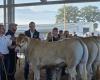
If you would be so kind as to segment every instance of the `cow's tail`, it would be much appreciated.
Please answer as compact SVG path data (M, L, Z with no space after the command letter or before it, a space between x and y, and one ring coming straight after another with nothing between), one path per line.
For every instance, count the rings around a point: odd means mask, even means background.
M88 80L87 77L87 68L86 67L88 59L88 50L86 45L79 37L78 39L81 44L83 48L83 55L79 65L80 65L80 69L81 73L80 71L81 75L82 80Z

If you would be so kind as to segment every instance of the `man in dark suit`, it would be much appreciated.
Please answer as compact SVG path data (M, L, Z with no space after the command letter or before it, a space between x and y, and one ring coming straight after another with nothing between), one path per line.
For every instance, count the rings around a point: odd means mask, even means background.
M35 25L36 26L34 22L30 22L29 25L29 30L25 31L25 35L31 38L40 39L39 36L39 32L35 29ZM24 72L24 76L25 80L28 80L29 68L29 63L26 58L26 54L25 56L25 63Z
M39 39L39 33L35 28L35 23L34 22L30 22L29 25L29 30L25 31L25 35L31 38Z
M9 66L8 76L8 80L15 80L15 76L14 78L16 70L17 58L17 53L15 51L16 44L15 37L15 33L17 29L17 24L13 23L11 23L10 25L9 23L9 28L7 34L6 32L6 36L11 36L12 42L12 47L9 48L9 64L8 68Z

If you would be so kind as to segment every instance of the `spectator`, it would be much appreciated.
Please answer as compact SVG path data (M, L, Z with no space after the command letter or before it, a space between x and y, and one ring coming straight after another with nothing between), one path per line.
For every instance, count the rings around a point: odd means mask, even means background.
M69 38L73 38L73 35L71 34L69 34Z
M51 33L51 35L52 37L48 39L49 42L54 41L58 41L60 38L58 34L58 28L55 27L55 29L54 27Z
M0 74L1 80L8 80L7 74L9 70L9 65L10 67L9 62L9 58L10 60L9 56L9 52L8 47L10 47L12 43L12 40L9 38L11 37L5 36L5 30L3 25L1 23L0 25L0 61L1 59L0 66Z
M75 31L74 33L74 37L77 37L77 35Z
M63 39L63 30L59 30L59 35L57 35L61 38L59 39Z
M29 30L25 31L25 35L31 38L40 39L40 38L39 35L40 37L39 32L34 28L36 27L35 22L30 22L29 25ZM25 80L28 80L29 68L29 63L26 58L26 54L25 56L25 63L24 72L24 76Z
M69 31L64 31L64 38L68 38L69 36Z
M50 31L47 35L47 40L48 42L51 38L52 40L52 35Z
M54 41L58 41L60 38L58 34L58 28L54 27L56 28L53 28L52 33L50 32L48 33L47 40L50 42ZM52 80L52 69L49 67L47 67L46 70L46 80Z
M86 37L90 37L89 36L86 32Z
M92 31L91 36L94 36L94 32L93 33Z
M8 80L15 80L15 76L14 78L16 70L17 58L17 53L15 52L16 44L15 37L15 33L17 29L17 24L13 23L11 23L10 25L9 23L9 28L7 34L6 32L6 36L10 36L12 40L12 45L9 49L9 69L8 76Z

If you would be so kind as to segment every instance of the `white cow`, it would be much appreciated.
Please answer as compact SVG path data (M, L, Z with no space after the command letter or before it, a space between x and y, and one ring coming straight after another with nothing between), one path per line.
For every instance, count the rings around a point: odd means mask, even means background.
M89 52L88 57L89 55L87 65L88 76L88 80L91 80L92 77L96 71L96 68L98 64L98 61L100 61L100 57L99 48L100 48L97 41L97 37L84 37L86 38L81 38L82 40L82 42L83 40L86 45L88 49L88 54ZM92 66L93 64L93 68Z
M71 77L71 80L76 79L75 77L76 75L76 67L79 63L80 67L79 66L80 71L82 80L87 80L87 73L86 66L88 58L88 51L86 46L81 40L73 38L74 39L65 39L61 41L52 42L42 41L34 39L31 39L27 37L23 34L20 34L18 38L16 40L17 45L19 45L21 49L20 51L25 51L25 52L27 55L27 60L32 63L32 65L34 73L34 80L40 80L40 69L42 66L49 65L57 65L63 62L67 65L66 72L67 73L69 73Z
M95 43L96 43L98 49L97 56L92 66L93 68L94 75L97 75L95 74L98 66L100 66L100 37L98 37L94 36L93 38Z
M82 39L87 46L88 50L88 54L89 52L88 56L89 54L87 65L88 76L88 80L91 80L92 74L93 73L92 69L92 65L96 58L97 54L97 47L95 43L92 38L87 37L89 38L84 38Z

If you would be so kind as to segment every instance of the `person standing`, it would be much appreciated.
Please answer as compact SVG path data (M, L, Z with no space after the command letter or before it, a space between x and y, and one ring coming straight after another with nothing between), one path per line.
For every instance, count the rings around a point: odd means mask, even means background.
M8 47L11 47L12 41L10 38L11 37L5 36L5 32L4 25L0 24L0 80L8 80L8 76L7 75L9 68L9 52Z
M11 23L10 25L9 23L9 28L7 34L6 32L6 36L10 36L12 40L12 47L9 48L9 65L10 63L9 67L8 76L8 80L15 80L15 76L14 78L16 70L17 58L17 53L15 52L16 44L15 37L15 33L17 29L17 24L13 23Z
M47 41L50 42L56 41L60 40L60 37L58 33L58 28L54 27L56 28L53 28L52 32L49 32L47 37ZM52 74L53 72L51 68L47 66L46 69L46 80L52 80L53 76Z
M63 37L63 30L59 30L59 34L57 35L61 38L59 39L63 39L64 35Z
M40 37L40 35L38 31L37 31L35 27L36 27L36 26L35 22L30 22L29 25L29 30L25 31L25 35L28 37L36 39L40 39L39 35ZM25 61L24 74L24 79L27 80L28 80L29 68L29 63L26 58L27 56L26 54L25 57Z
M69 31L64 31L64 35L63 33L64 37L65 38L69 38Z
M59 34L58 33L58 28L54 27L56 28L53 28L52 32L48 34L50 35L51 34L50 38L51 36L51 38L48 39L49 35L47 38L48 41L50 42L54 41L58 41L60 38Z

